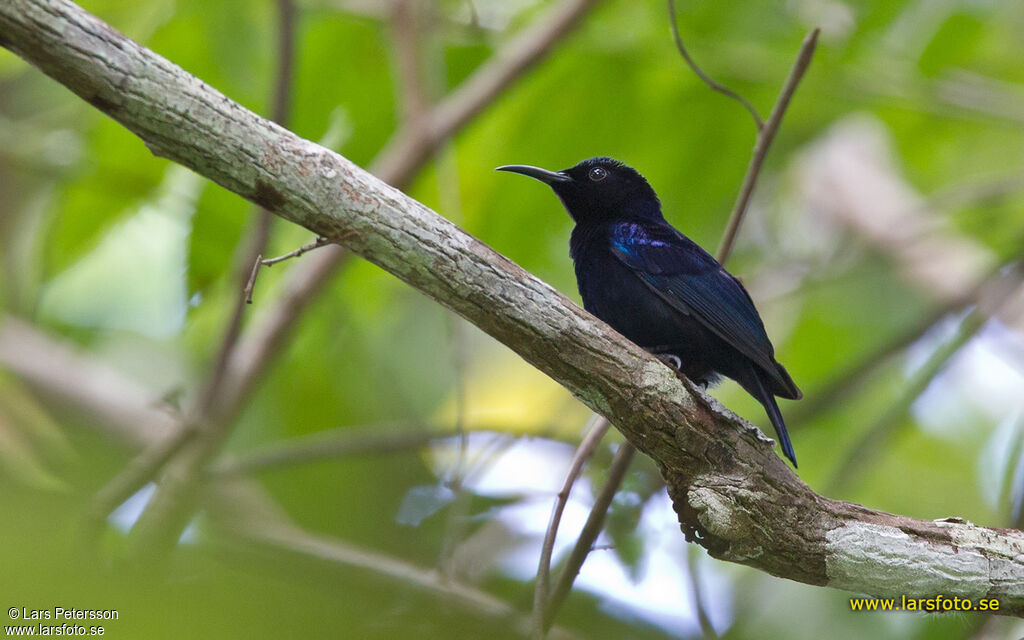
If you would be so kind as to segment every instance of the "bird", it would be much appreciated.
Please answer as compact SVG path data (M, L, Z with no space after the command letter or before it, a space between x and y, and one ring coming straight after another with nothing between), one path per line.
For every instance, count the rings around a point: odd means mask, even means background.
M575 224L570 237L570 252L583 305L586 310L705 389L724 376L731 379L762 404L776 432L783 453L797 469L796 455L775 397L797 400L803 396L785 368L775 360L774 349L752 300L742 284L710 254L666 221L657 193L636 169L609 157L593 157L559 172L528 165L504 165L495 169L529 176L548 185L556 194Z

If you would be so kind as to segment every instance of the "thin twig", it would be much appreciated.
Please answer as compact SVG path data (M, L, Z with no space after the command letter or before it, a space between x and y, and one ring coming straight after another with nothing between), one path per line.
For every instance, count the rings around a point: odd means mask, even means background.
M706 605L700 581L700 573L697 566L697 562L702 551L697 545L687 545L686 562L686 571L689 584L694 600L693 605L703 638L710 640L719 637L712 624Z
M281 262L297 257L331 243L329 239L325 237L317 237L314 241L301 246L298 248L282 255L272 258L259 260L259 263L263 266L269 267Z
M535 640L543 640L548 627L545 614L548 604L548 598L551 562L557 531L573 485L580 474L585 463L593 454L601 440L610 427L609 420L595 415L591 427L577 449L571 462L569 471L561 489L556 497L542 547L534 595L532 632Z
M253 300L253 292L258 274L262 263L263 258L262 253L258 253L252 266L250 276L243 290L245 301L248 304L252 304Z
M820 29L816 27L806 36L793 66L767 122L759 131L751 160L742 184L741 189L730 216L725 234L717 252L719 262L724 263L731 253L740 227L744 218L764 161L794 93L810 63L815 50Z
M605 484L595 500L589 515L565 566L560 574L558 582L544 612L544 630L548 629L571 589L573 584L603 527L607 512L625 477L636 451L635 447L623 442L613 458Z
M439 557L439 565L443 574L449 579L454 578L454 565L453 560L456 548L463 535L463 528L470 505L471 494L465 488L465 478L467 473L468 433L465 424L466 404L465 381L466 361L467 357L464 332L461 319L449 312L448 316L452 334L452 356L455 375L455 430L458 436L457 457L451 472L449 488L454 494L455 498L450 505Z
M259 210L257 218L250 229L250 235L240 254L241 258L235 269L242 294L234 299L232 311L226 328L219 344L213 366L207 376L205 383L201 386L193 412L199 416L208 416L212 410L225 378L229 361L240 336L247 304L251 296L247 291L250 280L254 282L251 266L261 254L269 238L270 224L272 219L265 210Z
M271 117L276 123L284 125L290 118L292 95L292 87L294 83L295 57L296 48L295 43L297 10L294 0L277 0L278 18L278 37L276 81L272 96Z
M301 262L298 266L288 271L279 297L265 305L263 313L253 321L250 328L241 339L231 359L227 381L220 395L220 415L230 417L237 414L276 355L283 350L299 323L300 317L329 282L330 278L351 255L343 246L328 245Z
M677 21L676 9L674 0L668 0L668 8L671 28L676 46L684 60L694 73L710 88L734 100L743 106L751 115L759 132L763 129L764 125L763 121L756 109L749 101L734 91L720 84L709 77L696 63L690 55L684 44L679 31Z

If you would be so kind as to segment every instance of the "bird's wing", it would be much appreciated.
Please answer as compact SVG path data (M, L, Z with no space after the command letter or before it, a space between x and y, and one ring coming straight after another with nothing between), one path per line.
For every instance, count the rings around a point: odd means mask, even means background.
M750 297L739 281L730 274L706 251L671 227L633 224L621 224L616 226L611 235L612 252L665 301L680 312L692 315L704 325L774 377L778 376L773 347Z

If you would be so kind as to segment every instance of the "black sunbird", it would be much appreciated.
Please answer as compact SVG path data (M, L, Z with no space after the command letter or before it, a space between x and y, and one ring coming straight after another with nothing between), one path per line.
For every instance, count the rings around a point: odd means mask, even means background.
M728 272L710 254L669 224L663 216L659 199L644 177L632 168L611 158L601 157L586 160L558 173L527 165L505 165L497 170L520 173L550 185L576 224L570 238L570 251L584 308L645 349L652 352L697 383L706 386L725 376L734 380L763 405L777 433L783 453L797 467L795 454L775 396L796 400L803 396L783 366L775 360L774 350L752 300L740 282Z

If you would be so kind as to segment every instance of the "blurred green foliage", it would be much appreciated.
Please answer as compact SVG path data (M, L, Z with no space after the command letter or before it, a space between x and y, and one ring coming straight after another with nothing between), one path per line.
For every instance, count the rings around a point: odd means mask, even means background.
M1008 0L931 2L919 0L679 1L681 34L703 69L768 113L805 33L817 23L824 27L818 53L782 125L730 268L750 285L780 356L809 398L854 362L926 318L942 298L905 274L900 247L885 247L816 209L804 191L807 153L841 123L860 117L878 125L890 142L889 176L920 199L930 225L1003 263L1020 255L1024 215L1024 4ZM238 292L236 247L256 214L249 204L152 156L134 136L4 50L0 52L0 305L164 397L191 398L212 362ZM364 572L234 548L197 521L196 537L178 550L167 580L157 583L116 563L123 534L109 530L103 555L80 547L78 521L90 497L131 459L86 412L5 374L0 380L0 604L118 608L122 617L106 629L112 637L515 637L513 627ZM418 175L408 192L577 300L567 249L570 221L546 188L490 171L502 163L530 163L559 170L592 155L614 155L641 170L658 191L670 221L710 250L716 246L747 164L755 133L748 113L694 78L673 48L664 2L608 0L547 58L476 118ZM473 328L371 265L352 260L297 322L297 331L244 407L227 448L234 453L345 425L453 426L575 443L588 414L571 396ZM990 526L1010 525L1012 500L1019 498L1024 340L1010 317L969 344L906 415L894 422L884 448L835 497L928 519L956 515ZM386 2L300 1L291 129L367 165L398 125L395 55ZM434 567L450 530L448 504L414 528L395 521L412 488L437 486L448 472L430 454L411 450L290 466L258 475L259 482L301 526L427 567ZM251 109L265 113L274 83L276 14L272 1L93 0L84 7ZM846 594L787 582L743 568L708 561L701 570L725 586L718 631L727 638L970 637L981 621L972 617L851 615ZM945 334L935 327L911 348L882 363L864 385L831 407L791 426L804 480L820 490L859 439L899 397L918 359L936 348ZM433 19L424 36L435 98L463 80L551 2L428 2ZM558 620L586 637L678 637L696 633L696 626L661 627L622 605L578 589ZM644 550L654 543L634 526L658 489L656 472L646 460L637 464L609 519L608 543L630 577L642 579ZM485 572L465 577L525 611L533 585L488 563ZM462 536L484 535L502 507L520 498L481 493L471 497ZM265 314L287 283L288 264L262 270L247 320ZM283 253L310 240L308 232L275 221L269 254ZM765 422L757 404L728 383L716 395L755 424ZM586 478L595 493L611 455L603 448ZM166 194L185 183L188 197L171 203Z

